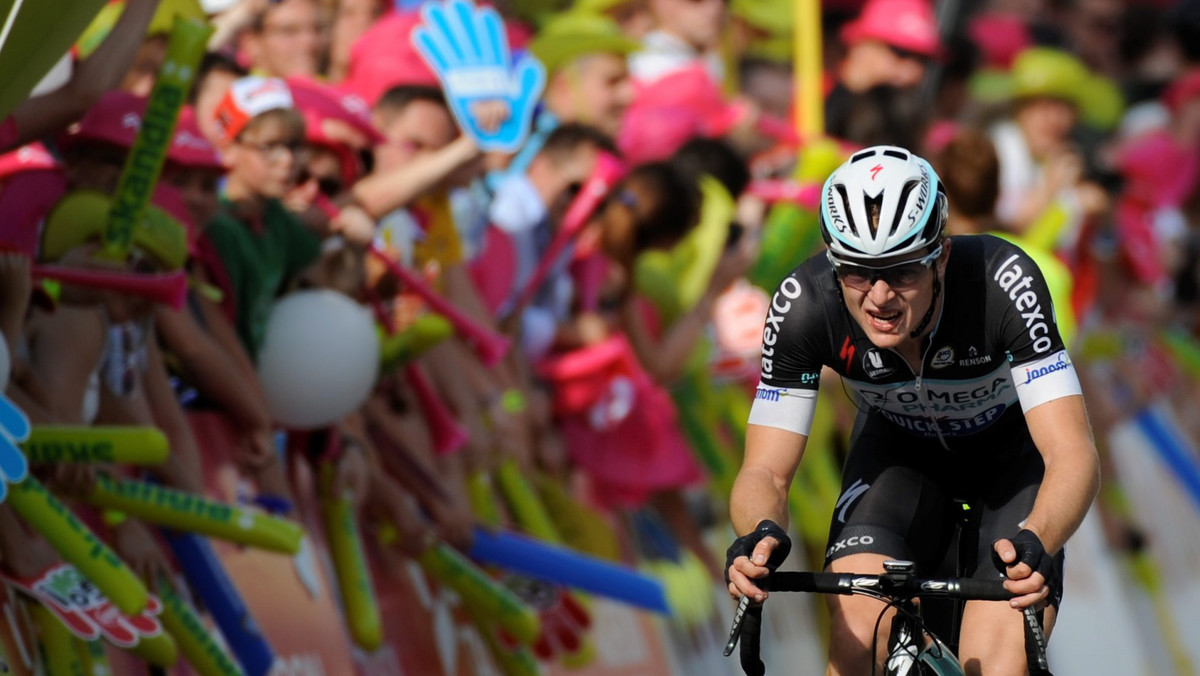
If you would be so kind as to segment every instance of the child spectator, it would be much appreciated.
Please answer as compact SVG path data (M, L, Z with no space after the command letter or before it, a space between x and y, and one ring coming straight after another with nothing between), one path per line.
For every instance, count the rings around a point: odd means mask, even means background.
M215 282L222 287L226 312L234 319L241 340L253 358L261 346L271 305L286 285L318 258L319 239L302 225L280 202L294 183L306 157L304 120L295 109L288 85L279 79L249 77L236 81L216 109L215 115L222 131L220 149L228 174L220 210L206 226L201 242L211 251L205 262Z

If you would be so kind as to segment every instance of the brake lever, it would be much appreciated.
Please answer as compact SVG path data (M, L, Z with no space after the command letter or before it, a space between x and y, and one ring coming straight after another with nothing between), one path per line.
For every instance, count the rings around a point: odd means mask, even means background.
M730 657L735 649L741 633L742 626L745 616L750 604L750 596L743 595L740 600L732 622L729 637L723 651L723 656Z

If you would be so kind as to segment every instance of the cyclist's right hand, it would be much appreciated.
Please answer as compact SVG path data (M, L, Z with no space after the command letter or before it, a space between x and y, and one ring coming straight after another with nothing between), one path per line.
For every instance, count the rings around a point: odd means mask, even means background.
M791 541L785 530L773 521L763 520L751 532L736 539L727 550L726 569L725 575L731 597L736 601L743 596L748 596L758 603L764 601L768 594L754 582L777 569L790 553Z

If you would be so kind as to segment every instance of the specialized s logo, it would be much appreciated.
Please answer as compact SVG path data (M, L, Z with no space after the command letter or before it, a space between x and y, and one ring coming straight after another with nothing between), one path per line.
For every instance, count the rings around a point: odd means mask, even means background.
M848 336L846 337L839 353L839 357L844 360L846 373L850 371L853 360L856 350L856 346L851 342L851 338Z
M871 174L871 178L873 181L877 179L877 174L883 170L882 164L878 164L870 169Z
M1033 347L1036 352L1047 352L1052 346L1049 326L1038 297L1031 288L1033 277L1025 274L1024 270L1015 261L1019 258L1019 254L1014 254L1002 264L994 275L994 279L1002 290L1006 292L1025 322L1029 337L1033 342Z
M802 289L798 281L793 277L789 276L783 280L779 289L772 298L763 335L761 378L766 379L770 378L774 368L773 357L784 317L792 308L792 302L800 297L802 293Z
M862 362L864 370L868 376L874 379L882 378L894 373L895 369L885 363L883 354L878 348L871 348L865 354Z

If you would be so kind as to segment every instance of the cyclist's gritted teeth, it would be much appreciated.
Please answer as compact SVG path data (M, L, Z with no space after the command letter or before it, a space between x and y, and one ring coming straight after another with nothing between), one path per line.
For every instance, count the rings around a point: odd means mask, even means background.
M881 331L887 331L894 330L902 317L903 313L899 310L891 311L867 310L866 314L868 315L874 328Z

